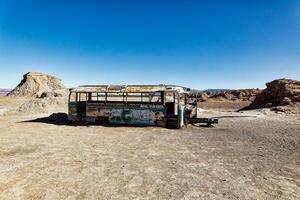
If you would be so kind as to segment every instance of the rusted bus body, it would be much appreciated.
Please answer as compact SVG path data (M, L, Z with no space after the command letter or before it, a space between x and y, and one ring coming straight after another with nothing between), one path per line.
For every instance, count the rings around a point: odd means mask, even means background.
M69 103L69 119L74 121L101 122L107 122L112 124L125 125L147 125L179 128L183 126L184 116L184 107L186 103L186 95L189 89L178 86L154 85L132 85L128 86L110 85L102 85L100 86L83 86L76 88L70 90Z

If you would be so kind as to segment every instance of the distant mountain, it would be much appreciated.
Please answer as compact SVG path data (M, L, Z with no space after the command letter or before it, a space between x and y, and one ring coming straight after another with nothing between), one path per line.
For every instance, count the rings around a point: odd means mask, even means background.
M208 89L203 91L204 92L209 92L213 94L216 94L224 92L227 92L236 91L232 89Z
M189 91L192 93L201 93L205 90L192 89Z
M4 96L5 95L11 91L11 89L4 89L0 88L0 96Z
M194 93L205 93L209 92L213 94L216 94L224 92L235 91L232 89L209 89L203 90L191 89L191 92Z

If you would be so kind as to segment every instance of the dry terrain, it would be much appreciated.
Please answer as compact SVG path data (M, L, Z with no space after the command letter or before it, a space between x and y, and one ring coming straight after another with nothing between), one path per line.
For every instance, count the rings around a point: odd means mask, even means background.
M226 111L236 111L244 108L245 107L250 105L251 103L251 101L206 101L202 102L198 102L198 107L205 109L211 110Z
M131 127L79 126L65 124L59 125L48 123L29 121L48 116L52 113L37 114L8 112L0 117L0 199L300 199L300 115L291 115L277 114L267 111L223 112L212 110L208 110L201 115L206 116L219 116L220 123L214 127L210 128L190 126L180 130L176 130L154 127ZM19 105L21 100L4 97L0 97L0 105L7 108Z

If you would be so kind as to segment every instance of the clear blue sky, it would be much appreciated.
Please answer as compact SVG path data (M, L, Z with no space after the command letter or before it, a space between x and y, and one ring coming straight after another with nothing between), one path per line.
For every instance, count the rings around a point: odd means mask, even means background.
M44 0L28 1L0 0L0 88L13 88L21 79L23 74L29 71L37 71L53 74L63 79L64 83L70 87L82 84L156 84L160 83L177 84L199 89L212 88L235 88L264 87L265 82L282 77L300 79L300 0L260 0L196 1L133 0L89 1L75 1Z

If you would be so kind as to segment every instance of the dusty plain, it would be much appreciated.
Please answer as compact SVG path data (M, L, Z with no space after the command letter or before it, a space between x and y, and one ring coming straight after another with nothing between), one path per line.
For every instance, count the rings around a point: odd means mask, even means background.
M178 130L155 127L109 127L97 125L88 126L84 125L78 126L66 124L58 125L54 123L33 122L29 120L48 116L52 113L35 114L25 113L7 113L0 116L0 199L300 199L300 115L288 115L262 111L233 112L231 111L217 110L216 106L211 107L215 107L205 111L202 115L219 117L220 123L211 128L191 126ZM4 109L19 105L22 100L13 100L6 97L0 97L0 106ZM60 112L67 112L63 108Z

